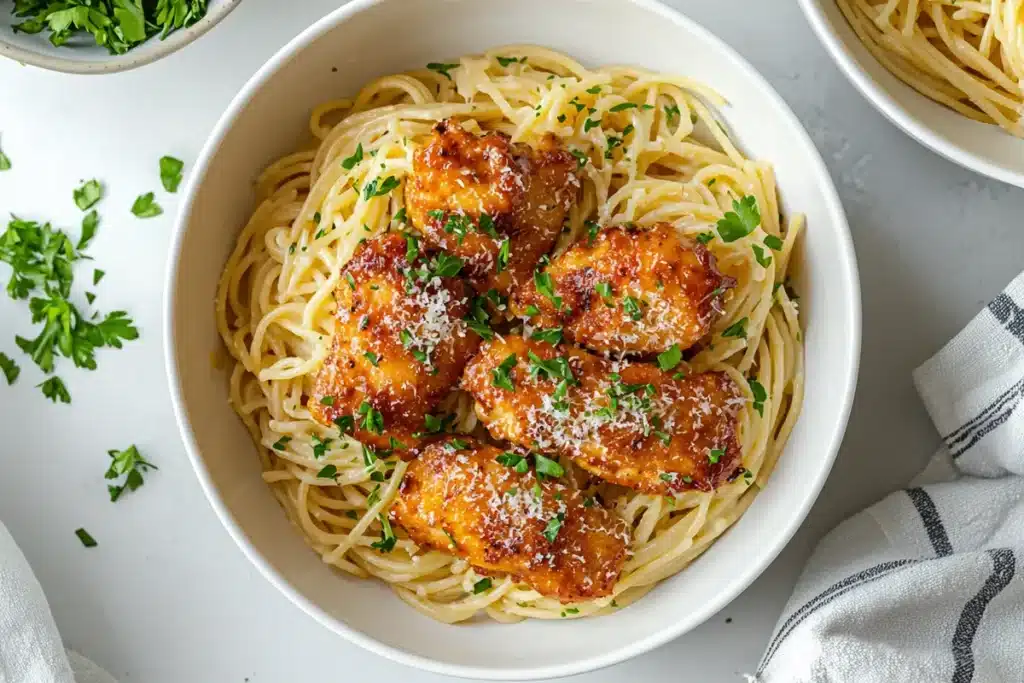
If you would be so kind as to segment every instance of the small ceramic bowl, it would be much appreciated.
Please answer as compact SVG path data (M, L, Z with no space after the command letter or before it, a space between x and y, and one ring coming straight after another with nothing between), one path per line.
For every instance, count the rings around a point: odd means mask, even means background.
M110 54L106 48L95 44L90 36L85 36L60 47L55 47L48 41L48 33L44 31L37 34L27 34L14 31L11 26L25 20L15 16L7 4L0 8L0 56L11 58L19 62L55 71L80 74L99 74L126 71L158 60L182 48L208 31L232 11L242 0L209 0L206 14L196 23L191 26L173 32L164 39L154 37L124 54L118 55Z
M859 91L890 121L920 143L953 162L981 174L1024 188L1024 140L1014 137L997 126L974 121L922 95L887 70L862 43L843 15L835 0L798 0L811 26L835 62Z

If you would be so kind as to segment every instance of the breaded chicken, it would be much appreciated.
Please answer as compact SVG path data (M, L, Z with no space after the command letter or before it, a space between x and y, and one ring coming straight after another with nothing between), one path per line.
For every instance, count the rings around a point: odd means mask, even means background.
M576 161L555 136L549 134L542 139L537 149L521 143L512 144L507 135L492 131L479 136L466 131L453 119L438 123L430 141L415 153L412 173L405 189L411 223L433 244L466 260L466 273L478 291L485 292L493 288L504 296L529 279L538 260L550 251L562 228L567 212L579 196L581 185L575 173Z
M649 228L613 227L600 231L592 241L581 240L555 259L531 282L516 291L511 308L515 315L528 319L530 325L545 328L562 327L565 338L598 351L657 354L677 344L680 349L689 348L706 335L721 312L724 293L735 281L718 273L714 258L704 246L682 235L669 223L659 223Z
M731 378L723 372L707 372L688 376L663 371L653 364L608 360L579 349L511 336L485 343L466 369L462 384L476 399L476 412L493 437L541 452L568 456L579 466L606 481L647 493L666 495L686 489L710 490L738 471L742 455L737 434L737 416L745 400Z
M467 438L459 438L429 444L409 466L402 481L400 491L390 513L392 520L402 527L416 543L457 554L483 573L508 574L544 595L567 603L610 595L624 564L629 533L625 522L559 480L546 477L541 481L525 462L517 468L521 457Z
M335 294L337 305L337 324L330 353L318 373L307 405L315 420L327 425L334 421L360 441L379 448L389 448L393 437L407 447L417 442L411 435L424 430L425 415L453 388L481 339L462 320L470 309L471 289L458 275L458 260L442 254L426 255L399 234L389 234L362 243L345 266Z

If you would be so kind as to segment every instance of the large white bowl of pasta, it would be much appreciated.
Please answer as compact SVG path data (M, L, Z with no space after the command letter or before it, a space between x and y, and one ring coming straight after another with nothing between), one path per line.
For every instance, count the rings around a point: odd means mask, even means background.
M892 122L921 143L955 163L1001 181L1024 188L1024 8L1017 0L968 1L964 0L798 0L809 22L841 70L871 103Z
M859 284L847 224L826 168L794 115L752 68L699 26L653 2L612 0L364 0L340 8L289 43L249 81L222 117L199 158L178 223L169 266L166 307L168 373L182 436L204 490L231 535L262 573L297 605L336 633L399 662L450 675L507 680L571 675L636 656L701 624L753 581L792 536L817 496L836 455L853 397L860 342Z

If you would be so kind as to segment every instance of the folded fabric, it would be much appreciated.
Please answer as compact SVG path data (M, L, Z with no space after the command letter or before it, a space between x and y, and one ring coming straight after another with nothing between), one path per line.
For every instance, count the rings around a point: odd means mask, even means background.
M1022 273L955 338L914 373L914 381L944 444L912 488L893 494L838 526L817 546L773 634L756 674L748 678L759 683L960 683L1024 683L1024 406L1024 277Z
M25 558L4 525L0 522L0 683L116 683L107 673L87 659L73 652L66 653L42 589Z

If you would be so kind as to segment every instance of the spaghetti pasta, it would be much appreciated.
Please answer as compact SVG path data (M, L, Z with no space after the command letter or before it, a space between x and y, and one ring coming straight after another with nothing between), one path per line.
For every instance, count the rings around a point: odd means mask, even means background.
M314 109L309 126L317 145L272 163L257 181L259 201L224 268L216 298L217 327L235 363L230 379L230 400L258 446L266 481L292 521L324 561L351 575L386 580L408 604L443 622L459 622L482 613L505 623L527 618L577 618L611 612L632 602L695 559L742 514L767 479L799 414L803 391L803 354L796 299L787 284L803 217L782 221L771 166L744 158L710 108L725 103L715 92L691 80L621 66L590 70L563 54L534 46L509 46L447 64L378 79L350 99L334 100ZM733 241L706 239L721 271L737 281L707 344L683 364L687 371L721 370L731 375L748 399L738 417L744 474L710 492L686 491L672 497L652 496L604 484L601 497L632 527L631 553L612 596L565 606L506 576L484 581L463 558L420 547L388 524L386 512L396 495L407 464L398 459L366 461L358 443L314 421L305 404L316 372L329 350L334 327L333 293L343 267L361 240L403 227L403 182L411 170L413 154L437 121L451 117L471 131L497 130L527 144L554 132L579 159L584 192L554 250L558 254L586 233L585 222L647 225L666 220L688 236L709 235L737 199L752 196L760 209L761 223L749 236ZM441 407L456 416L454 431L480 434L470 395L456 390ZM396 187L383 199L366 196L371 183ZM381 552L381 536L396 535L391 552ZM738 324L746 335L721 335ZM583 474L567 467L570 484Z
M922 94L974 120L998 125L1015 136L1024 137L1024 126L1021 121L1024 103L1024 0L836 0L854 31L879 62L900 79Z

